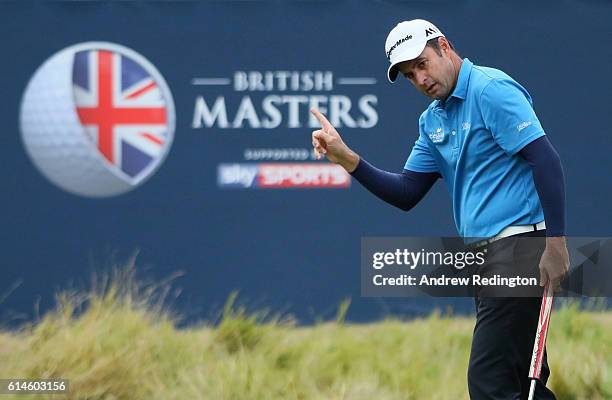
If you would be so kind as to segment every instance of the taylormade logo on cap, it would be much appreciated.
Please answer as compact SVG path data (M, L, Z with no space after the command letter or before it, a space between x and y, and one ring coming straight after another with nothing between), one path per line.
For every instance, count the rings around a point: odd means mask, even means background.
M412 39L412 35L407 35L406 37L399 40L387 51L387 58L390 59L390 56L393 51L394 50L398 47L397 46L406 41Z
M386 39L385 48L386 55L390 62L388 73L388 78L390 82L394 82L398 76L397 64L416 58L422 53L428 40L445 35L432 23L421 19L414 20L401 22L393 28Z

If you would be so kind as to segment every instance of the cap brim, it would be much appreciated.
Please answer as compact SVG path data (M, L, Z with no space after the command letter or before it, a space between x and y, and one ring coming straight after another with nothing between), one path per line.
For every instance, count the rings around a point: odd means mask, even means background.
M416 58L422 53L426 46L426 42L421 46L416 46L410 47L406 49L401 53L393 57L394 61L388 68L388 79L391 83L395 82L399 73L397 65L405 61L408 61Z

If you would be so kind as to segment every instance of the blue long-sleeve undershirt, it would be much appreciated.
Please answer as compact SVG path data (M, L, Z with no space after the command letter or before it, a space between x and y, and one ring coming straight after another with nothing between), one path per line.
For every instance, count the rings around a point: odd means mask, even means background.
M367 190L388 203L401 209L407 211L414 207L426 194L440 176L437 172L431 173L422 173L406 170L401 173L393 173L382 170L375 167L362 158L358 165L351 175L356 178Z
M563 170L560 158L558 154L546 136L542 136L527 145L520 150L519 154L532 167L533 178L543 211L546 223L546 236L565 236L565 182Z
M559 156L545 136L542 136L524 147L519 153L529 164L532 169L534 182L538 193L543 210L547 227L547 236L563 236L565 232L565 188L563 172ZM352 175L369 191L386 202L403 210L407 211L414 207L425 195L441 175L437 172L431 173L423 173L405 170L401 173L393 173L376 168L362 158Z

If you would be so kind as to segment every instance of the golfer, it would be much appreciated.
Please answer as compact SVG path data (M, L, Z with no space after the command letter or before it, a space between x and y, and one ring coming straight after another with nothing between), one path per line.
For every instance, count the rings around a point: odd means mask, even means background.
M336 130L318 110L312 110L322 127L312 133L312 143L318 157L326 156L330 161L340 165L371 192L388 203L408 211L420 201L439 178L443 180L451 195L455 222L460 235L476 247L490 248L496 256L482 267L510 273L518 265L534 268L542 286L548 282L557 290L569 267L569 259L565 239L565 188L561 162L545 133L534 111L528 91L501 70L474 65L469 59L460 57L454 47L438 28L428 21L417 19L399 23L388 35L385 48L389 62L388 79L393 83L400 73L419 91L433 100L419 118L419 134L401 173L391 173L376 168L349 148ZM526 399L529 391L528 373L540 307L540 297L495 297L478 290L475 295L476 315L468 372L468 386L471 399ZM554 394L546 386L549 370L545 355L542 367L541 382L537 387L535 399L555 399ZM525 241L525 236L536 238Z

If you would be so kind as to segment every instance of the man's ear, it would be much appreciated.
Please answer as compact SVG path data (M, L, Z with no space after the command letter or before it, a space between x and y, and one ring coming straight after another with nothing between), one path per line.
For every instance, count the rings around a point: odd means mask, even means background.
M444 37L439 37L438 40L439 47L446 53L448 53L451 48L449 43L447 39Z

